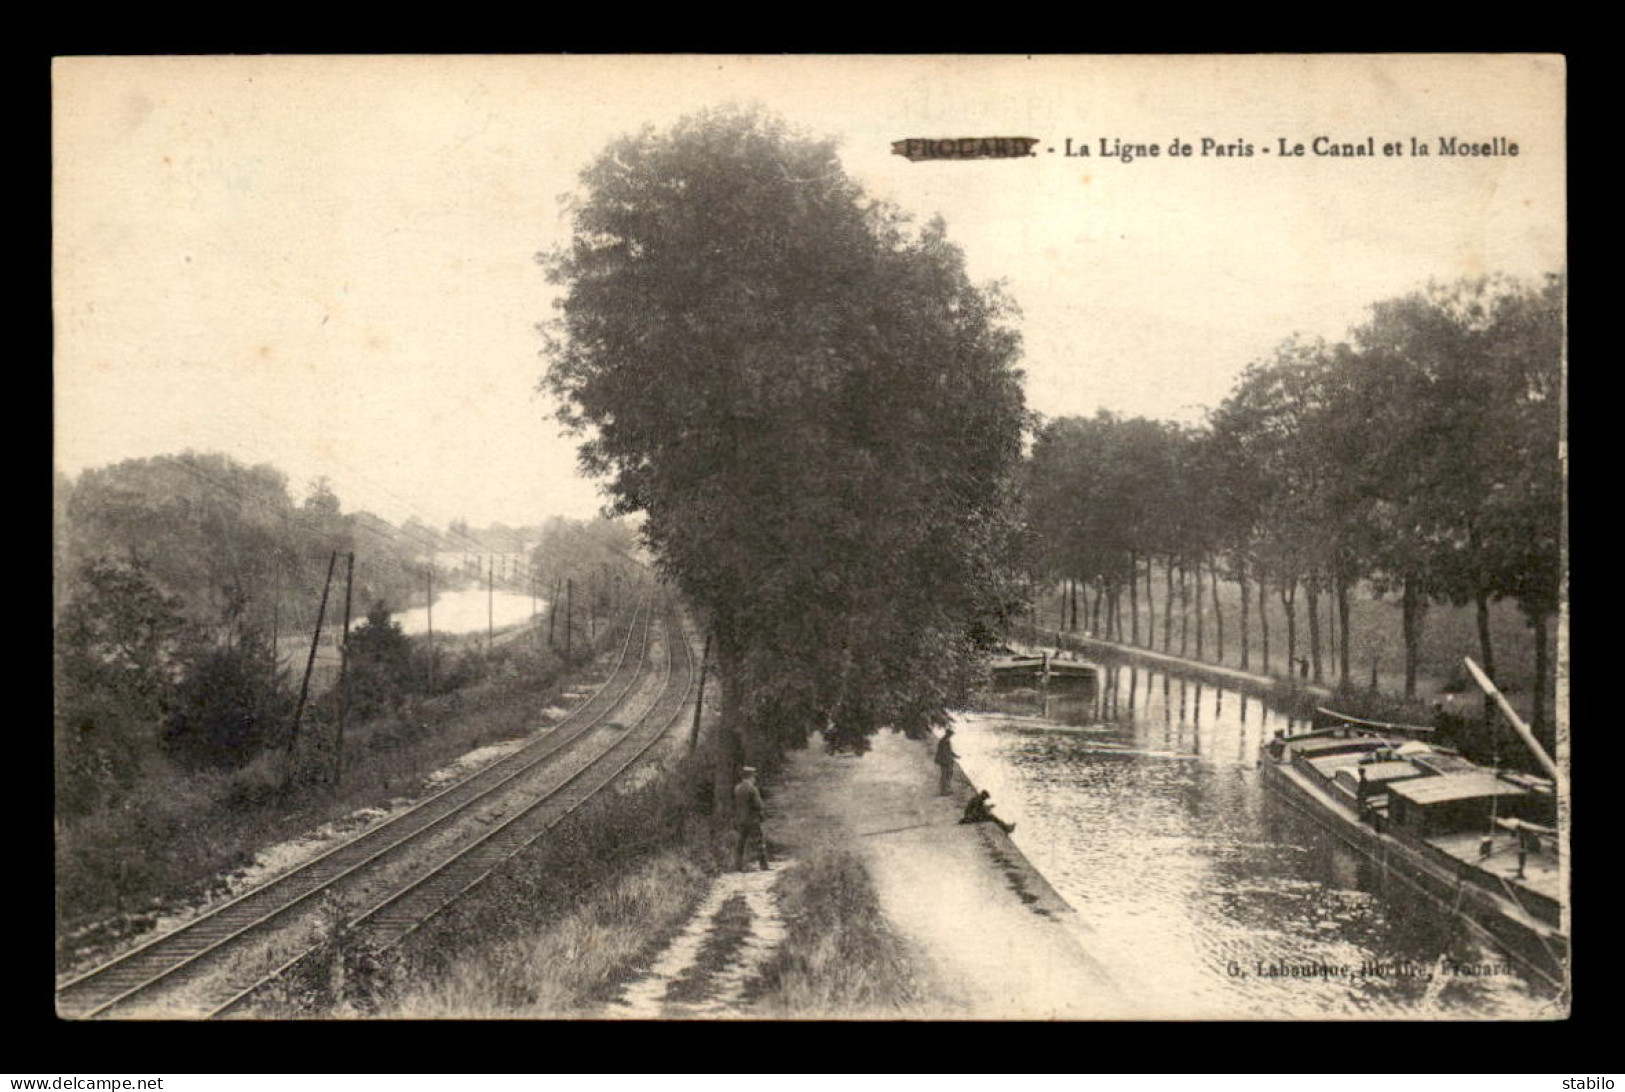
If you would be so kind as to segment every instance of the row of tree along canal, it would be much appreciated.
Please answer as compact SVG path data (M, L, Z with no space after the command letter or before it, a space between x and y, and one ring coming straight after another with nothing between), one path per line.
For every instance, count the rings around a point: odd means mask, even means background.
M1052 420L1041 427L1028 464L1027 494L1035 574L1061 585L1057 629L1089 631L1137 646L1166 652L1227 660L1239 666L1350 686L1393 636L1361 625L1354 600L1361 591L1398 600L1404 695L1416 697L1420 672L1451 673L1465 647L1429 656L1422 622L1430 605L1473 609L1477 656L1497 678L1497 644L1521 644L1534 662L1503 673L1528 679L1536 729L1549 720L1550 624L1560 602L1563 495L1560 406L1564 280L1555 274L1536 287L1493 276L1378 302L1345 344L1293 337L1247 370L1227 399L1198 428L1110 414ZM1515 604L1533 635L1518 639L1493 608L1500 599ZM1285 631L1270 632L1272 613Z

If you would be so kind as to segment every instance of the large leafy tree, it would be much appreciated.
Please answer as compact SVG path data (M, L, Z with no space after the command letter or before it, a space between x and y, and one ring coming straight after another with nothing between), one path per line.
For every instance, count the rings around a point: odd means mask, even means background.
M85 810L110 791L133 778L157 724L171 706L187 629L178 598L164 594L140 561L122 562L100 559L82 563L75 575L79 592L61 608L55 633L55 757L57 797L64 811Z
M1545 620L1556 607L1559 563L1557 544L1561 507L1556 394L1560 376L1562 282L1554 277L1540 290L1505 278L1487 277L1440 285L1374 305L1372 319L1355 333L1361 352L1351 357L1350 418L1368 422L1365 468L1371 496L1378 576L1404 589L1407 619L1425 598L1477 606L1481 658L1494 673L1488 606L1495 598L1516 597L1537 630L1537 688L1545 685ZM1415 672L1408 656L1407 693Z
M724 109L616 141L583 173L571 246L544 258L552 281L564 288L550 336L547 384L562 400L561 419L588 433L580 454L585 469L607 476L621 512L644 511L644 536L661 566L706 618L724 687L725 768L745 754L764 759L820 730L831 745L861 751L878 725L917 730L944 718L978 649L1014 605L1004 552L1014 536L1012 485L1025 419L1009 308L996 291L972 286L940 220L918 229L897 209L869 200L842 169L831 142L805 138L756 113Z
M1364 465L1375 472L1369 485L1380 517L1379 565L1437 600L1476 606L1482 660L1493 675L1497 664L1489 624L1489 602L1514 597L1536 630L1536 720L1543 720L1547 617L1557 609L1561 507L1557 394L1561 370L1563 281L1554 275L1540 288L1502 277L1483 277L1445 284L1376 304L1370 321L1355 332L1362 351L1353 359L1355 415L1377 424Z

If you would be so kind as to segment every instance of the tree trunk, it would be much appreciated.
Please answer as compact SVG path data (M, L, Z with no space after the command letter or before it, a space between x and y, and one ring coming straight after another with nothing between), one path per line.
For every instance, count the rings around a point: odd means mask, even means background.
M1164 622L1163 633L1164 639L1163 652L1172 653L1172 646L1171 641L1174 597L1173 586L1174 557L1170 554L1165 560L1165 577Z
M1145 574L1145 592L1147 607L1147 647L1154 649L1156 627L1153 588L1154 555L1148 555Z
M700 734L702 714L712 641L711 633L707 630L702 653L697 694L689 742L689 750L693 751L697 746Z
M1338 577L1336 590L1339 632L1339 653L1340 683L1345 688L1351 686L1351 676L1349 600L1349 581L1343 577Z
M1199 555L1195 560L1194 576L1196 617L1195 648L1196 659L1201 660L1204 656L1204 613L1202 591L1202 562Z
M1238 566L1238 584L1240 591L1240 602L1241 618L1240 622L1241 644L1241 653L1240 670L1250 671L1250 639L1249 616L1250 612L1249 583L1245 575L1246 568L1244 560Z
M1329 595L1326 600L1326 624L1324 629L1326 644L1326 655L1328 662L1328 669L1333 670L1337 661L1337 655L1335 598Z
M1306 586L1307 593L1312 679L1317 683L1323 682L1323 673L1321 651L1321 633L1319 613L1319 602L1318 577L1311 579Z
M1180 656L1183 657L1187 654L1189 621L1188 582L1188 572L1183 558L1179 567L1179 592L1181 619L1180 624Z
M1209 567L1212 601L1215 625L1216 651L1216 661L1221 664L1224 662L1224 625L1219 590L1219 577L1217 563L1213 562Z
M1269 632L1267 613L1266 574L1263 568L1259 566L1257 595L1258 613L1261 632L1260 648L1261 656L1261 672L1267 675L1270 669Z
M1278 596L1283 605L1287 624L1287 647L1286 652L1288 677L1296 677L1296 622L1295 605L1297 586L1297 578L1288 576L1278 587Z
M1546 731L1546 681L1549 668L1547 646L1547 619L1542 613L1532 619L1535 643L1535 671L1532 689L1532 706L1531 729L1538 738L1543 738Z
M1404 695L1408 700L1416 697L1416 680L1419 656L1422 604L1413 579L1407 579L1404 584L1402 599L1402 624L1404 647Z
M1102 596L1103 596L1103 582L1097 577L1094 587L1094 595L1091 613L1090 634L1097 637L1100 633Z
M1070 631L1074 633L1078 630L1078 591L1076 578L1071 578L1069 582L1070 600Z
M1131 643L1138 646L1140 642L1140 635L1138 605L1138 559L1136 553L1131 550L1129 554L1129 600L1131 639Z
M738 658L725 652L719 640L717 651L717 684L722 692L721 717L715 736L716 746L711 755L713 771L713 820L719 828L727 826L732 820L733 792L746 751L745 722Z

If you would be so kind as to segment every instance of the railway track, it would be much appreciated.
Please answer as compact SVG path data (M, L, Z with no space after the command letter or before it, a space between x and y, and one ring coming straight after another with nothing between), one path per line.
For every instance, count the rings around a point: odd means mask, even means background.
M645 754L679 716L693 682L692 653L673 610L664 628L665 666L651 669L647 663L656 618L651 596L636 608L608 679L545 736L294 869L57 987L57 1011L64 1018L210 1015L237 1013L256 990L308 956L314 945L311 934L327 900L368 906L352 923L392 946L483 880ZM652 671L660 677L651 702L640 701ZM632 727L610 722L610 716L634 705L642 711L620 719ZM683 682L675 681L680 644Z

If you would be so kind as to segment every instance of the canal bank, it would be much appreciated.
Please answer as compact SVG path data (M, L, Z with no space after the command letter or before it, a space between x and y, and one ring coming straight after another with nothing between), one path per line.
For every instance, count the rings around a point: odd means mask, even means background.
M1028 626L1023 634L1037 651L1044 651L1054 655L1073 654L1114 661L1129 661L1254 695L1287 698L1302 696L1318 700L1332 698L1335 692L1326 686L1279 676L1258 674L1079 634L1033 631Z
M961 771L949 796L938 796L932 746L883 731L864 757L829 755L814 747L793 754L769 801L768 835L778 853L792 860L808 858L820 846L834 844L857 852L872 880L885 917L906 942L923 979L924 1019L1119 1019L1139 1015L1135 1000L1117 987L1090 946L1089 928L1004 832L989 824L961 825L957 822L973 788Z

